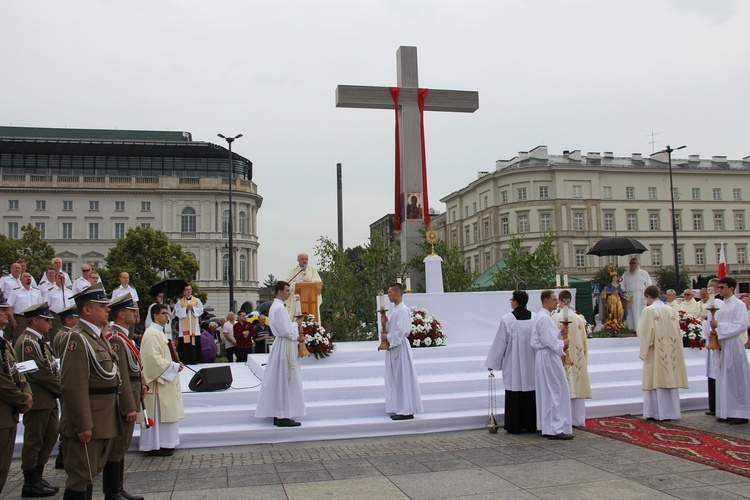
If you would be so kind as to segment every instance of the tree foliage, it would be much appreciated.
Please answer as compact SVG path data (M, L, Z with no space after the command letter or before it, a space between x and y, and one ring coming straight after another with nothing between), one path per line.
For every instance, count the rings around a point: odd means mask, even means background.
M266 279L264 281L261 288L265 290L273 291L273 289L277 281L278 281L275 276L271 273L270 273Z
M180 244L170 243L166 233L151 227L137 227L128 229L124 238L118 239L116 244L109 251L105 259L105 268L100 271L100 275L107 291L119 286L119 273L128 271L130 278L130 285L139 291L139 306L143 314L155 299L146 293L154 283L166 277L182 278L192 286L194 295L205 302L206 294L197 289L193 281L199 267L197 260L190 254L184 252Z
M472 290L474 282L477 277L477 273L467 270L461 253L458 247L449 247L446 241L440 240L435 245L435 253L443 259L442 266L442 272L444 292L463 292ZM413 270L417 269L424 270L424 258L432 253L432 245L427 242L425 238L427 227L423 225L419 230L421 236L420 241L417 245L421 251L408 261L408 269Z
M612 277L608 266L604 266L595 274L592 280L592 283L596 283L600 285L600 289L603 290L605 286L609 285L612 281ZM627 271L627 268L623 267L617 267L619 276L623 276L623 273Z
M38 280L44 274L55 254L55 248L49 243L41 238L41 233L39 229L30 222L21 228L22 237L18 239L11 238L5 235L0 234L0 272L3 274L8 274L12 264L20 259L24 259L27 264L27 271Z
M675 269L672 265L659 268L654 274L653 281L659 287L660 291L664 292L669 289L674 289L679 294L690 286L689 270L683 267L680 271L680 283L677 283L675 277Z
M523 246L524 236L515 234L511 236L510 247L503 259L505 265L494 273L493 280L496 290L535 289L543 289L551 287L555 282L555 275L560 264L558 255L555 250L555 234L551 232L542 236L540 241L534 252L530 253Z

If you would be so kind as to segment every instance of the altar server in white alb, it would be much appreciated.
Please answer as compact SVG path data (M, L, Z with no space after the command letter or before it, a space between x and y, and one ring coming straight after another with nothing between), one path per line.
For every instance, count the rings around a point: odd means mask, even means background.
M570 394L571 405L572 425L579 427L585 427L585 399L592 399L591 387L587 365L588 355L586 321L582 316L576 313L574 308L568 307L566 312L565 303L559 312L551 316L559 329L565 321L569 321L568 330L568 353L573 364L565 366ZM568 290L562 290L559 295L559 300L563 302L572 300L572 293Z
M551 316L558 304L558 299L556 294L550 290L544 290L540 295L542 306L537 316L531 344L535 351L535 375L537 418L537 428L541 430L543 436L549 439L573 439L570 397L566 373L562 361L564 350L568 345L568 340L562 338L561 332L565 332L565 328L559 330Z
M723 305L716 314L715 319L710 321L710 326L716 330L721 349L718 353L718 366L716 376L716 411L717 421L732 425L747 424L750 417L750 368L745 351L742 334L747 331L748 323L748 317L745 304L733 295L737 284L734 278L727 276L720 279L717 288L718 293L724 298Z
M642 314L637 327L637 333L640 344L640 357L643 361L642 388L644 392L643 417L648 419L661 420L680 419L681 413L678 388L688 389L688 382L682 342L682 335L677 314L673 309L665 305L659 298L659 289L651 284L644 291L644 297L647 305Z
M486 367L490 370L502 370L503 383L505 396L504 417L504 429L511 434L536 432L536 398L534 372L534 359L535 353L531 346L531 340L536 315L527 309L528 295L525 291L515 290L510 301L512 311L502 316L497 332L486 361Z
M395 306L388 319L385 315L381 316L382 327L381 340L387 340L391 348L386 351L385 364L385 401L386 413L391 414L391 420L409 420L414 418L414 413L421 413L423 409L416 371L411 351L411 347L407 338L411 331L411 315L409 309L403 302L404 289L401 284L395 283L388 288L388 298Z
M302 317L297 318L296 322L291 321L286 309L285 302L291 294L289 283L279 280L273 288L276 296L270 308L268 316L275 339L265 370L256 408L255 416L259 418L273 417L275 427L296 427L302 424L291 417L306 415L306 410L299 364L299 342L304 342L304 337L300 336Z

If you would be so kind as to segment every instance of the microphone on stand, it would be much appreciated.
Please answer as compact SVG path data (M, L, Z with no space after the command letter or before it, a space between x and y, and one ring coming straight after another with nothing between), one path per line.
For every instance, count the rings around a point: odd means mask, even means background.
M291 282L298 276L298 275L306 270L307 266L308 265L305 265L288 281Z

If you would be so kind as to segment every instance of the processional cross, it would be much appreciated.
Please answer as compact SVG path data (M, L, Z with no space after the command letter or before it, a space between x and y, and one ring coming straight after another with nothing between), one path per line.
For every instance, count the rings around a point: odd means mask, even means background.
M395 158L395 205L394 230L401 230L401 261L406 262L418 252L419 229L423 221L426 225L430 223L424 136L424 111L438 111L472 113L478 109L478 92L419 88L418 77L417 48L402 46L397 50L397 87L381 87L338 85L336 91L336 107L352 108L391 109L396 111Z

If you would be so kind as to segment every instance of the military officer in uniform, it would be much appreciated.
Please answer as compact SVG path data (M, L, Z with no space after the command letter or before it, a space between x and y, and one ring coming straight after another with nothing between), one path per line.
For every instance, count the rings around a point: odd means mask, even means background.
M9 340L6 340L4 331L9 323L9 315L13 314L12 308L0 293L0 495L6 482L11 463L14 447L19 413L26 413L32 408L32 396L24 375L17 373L15 352Z
M74 327L75 327L78 321L77 309L74 303L72 305L62 310L58 313L62 326L53 338L51 345L56 356L59 358L64 349L67 338L67 333ZM58 442L58 453L55 462L55 469L64 469L61 441Z
M65 335L66 341L61 356L62 416L60 424L64 464L67 477L64 500L92 499L93 493L93 478L102 471L116 438L122 431L122 422L119 415L118 396L120 377L115 354L107 340L101 336L101 327L107 324L109 309L107 305L109 301L101 284L95 284L74 296L79 316L79 324Z
M112 300L108 305L113 323L107 338L118 358L118 364L122 379L122 388L119 395L120 413L123 423L124 430L115 443L105 466L103 476L103 487L105 495L118 495L127 500L143 500L143 497L130 494L123 490L124 472L124 456L130 445L137 415L141 410L141 400L145 395L147 388L143 383L141 375L142 365L139 351L129 336L130 328L135 324L138 317L138 308L130 294L126 294Z
M17 340L15 345L16 357L20 362L35 361L38 371L26 374L34 399L34 404L31 410L23 415L24 437L21 466L24 477L22 497L45 497L55 495L60 487L52 486L43 479L43 471L57 440L59 414L58 399L61 395L60 376L56 360L51 348L47 342L47 336L52 326L52 315L47 302L32 305L23 311L26 327Z

